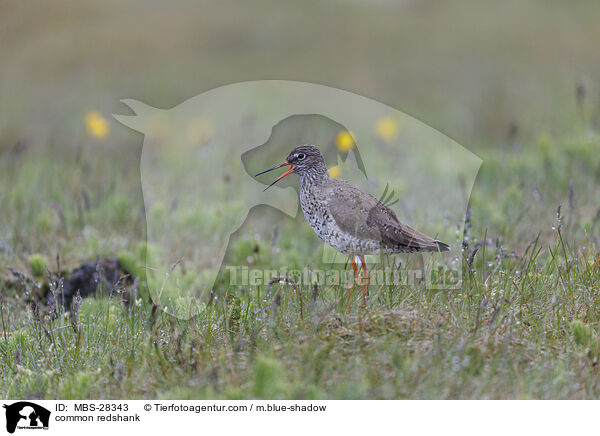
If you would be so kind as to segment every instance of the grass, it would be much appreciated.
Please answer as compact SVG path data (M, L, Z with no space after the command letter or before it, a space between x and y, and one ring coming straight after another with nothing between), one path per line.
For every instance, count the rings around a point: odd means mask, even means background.
M339 286L296 288L288 284L215 289L215 297L198 300L199 315L187 321L174 317L149 301L142 284L140 297L125 305L118 287L94 298L78 299L72 312L54 317L39 297L42 282L55 287L56 273L96 257L118 254L125 264L138 266L149 248L143 242L143 220L134 164L126 161L112 168L107 155L98 157L85 152L61 155L60 161L44 147L14 155L5 152L0 164L3 185L10 180L14 189L2 193L1 287L0 388L3 398L315 398L320 399L421 398L594 398L600 395L598 376L600 309L600 278L598 200L598 135L588 130L561 139L544 135L519 151L488 150L483 153L484 164L473 193L463 241L463 284L459 290L440 291L404 286L372 290L366 311L361 309L359 291L348 304L346 291ZM242 239L232 245L232 256L245 260L251 252L261 261L254 244ZM285 259L303 259L296 252L311 249L287 243L291 229L282 229ZM21 273L20 280L8 271L8 266Z
M284 8L269 0L254 8L207 7L184 1L168 5L59 1L40 15L23 6L7 4L0 15L3 68L0 79L0 358L0 396L4 398L502 398L597 398L600 394L598 371L600 315L600 154L598 92L595 82L600 66L595 53L599 34L597 2L535 4L513 1L497 6L466 0L461 7L412 2L352 2L346 5L314 1ZM182 254L146 242L146 218L140 182L140 136L112 123L104 143L87 139L83 123L85 112L124 113L121 98L136 98L165 109L199 93L229 83L267 78L290 79L327 84L386 102L470 145L484 161L469 202L466 233L455 236L464 245L463 284L457 291L439 291L403 286L372 290L367 310L360 310L360 292L355 291L351 303L342 287L249 286L242 288L218 287L212 296L187 255L165 284L166 302L158 308L148 297L144 285L144 260L149 257L168 269ZM109 288L95 298L76 299L77 310L53 317L42 294L56 287L61 275L85 262L116 255L127 270L140 275L140 295L130 296L126 287ZM305 266L319 257L311 230L302 218L281 229L275 252L271 239L242 234L232 240L227 254L234 264ZM174 218L179 249L195 245L188 235L199 221L212 232L223 218L208 208L193 216L170 216L169 204L157 202L147 211L153 219ZM186 305L198 309L200 315L185 321L169 314ZM230 204L225 215L235 215L238 205ZM446 230L463 224L450 221Z

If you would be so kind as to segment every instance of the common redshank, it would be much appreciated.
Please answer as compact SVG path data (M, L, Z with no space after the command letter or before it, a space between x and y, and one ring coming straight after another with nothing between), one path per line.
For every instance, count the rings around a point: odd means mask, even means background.
M300 145L293 149L284 162L257 174L257 176L287 165L289 168L266 188L267 189L291 173L300 175L300 201L303 214L318 237L340 252L350 257L356 280L359 271L355 258L359 257L364 272L363 283L363 306L366 306L368 273L364 255L384 253L388 254L401 253L449 251L449 245L424 234L399 220L393 211L370 194L361 190L346 180L331 177L324 159L319 149L313 145Z

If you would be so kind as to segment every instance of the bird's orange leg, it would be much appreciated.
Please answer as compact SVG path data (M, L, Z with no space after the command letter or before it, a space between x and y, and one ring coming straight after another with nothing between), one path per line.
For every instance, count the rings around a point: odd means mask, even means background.
M367 268L365 256L364 255L360 258L362 265L364 274L362 283L363 289L363 308L365 308L368 295L368 291L367 287L369 283L370 279Z
M351 262L354 272L354 281L353 285L350 289L350 290L344 311L347 311L349 304L351 300L354 288L355 287L357 283L357 279L359 275L359 269L355 261L353 256L350 257Z
M358 278L359 274L359 269L355 261L354 257L351 257L351 261L354 272L354 275L355 283L357 283L356 279Z

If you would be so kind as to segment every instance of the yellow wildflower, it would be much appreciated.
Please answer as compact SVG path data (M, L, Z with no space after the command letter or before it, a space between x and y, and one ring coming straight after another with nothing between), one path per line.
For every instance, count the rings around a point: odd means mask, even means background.
M340 152L347 152L354 147L354 140L351 134L347 131L342 131L337 134L335 139L335 143L337 148Z
M341 170L338 165L333 165L335 166L330 167L329 170L331 177L336 178L338 178L341 174Z
M379 138L385 141L390 141L394 139L397 135L399 130L399 126L397 121L390 117L383 117L377 121L375 127L375 131Z
M86 129L89 135L99 140L103 140L108 136L109 130L109 125L107 121L99 112L95 111L91 111L86 114L84 120Z

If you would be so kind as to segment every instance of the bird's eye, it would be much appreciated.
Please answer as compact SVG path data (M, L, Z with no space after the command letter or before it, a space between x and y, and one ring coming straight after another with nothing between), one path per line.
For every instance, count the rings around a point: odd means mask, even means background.
M306 158L306 154L302 153L301 153L297 155L297 159L300 160L304 160Z

